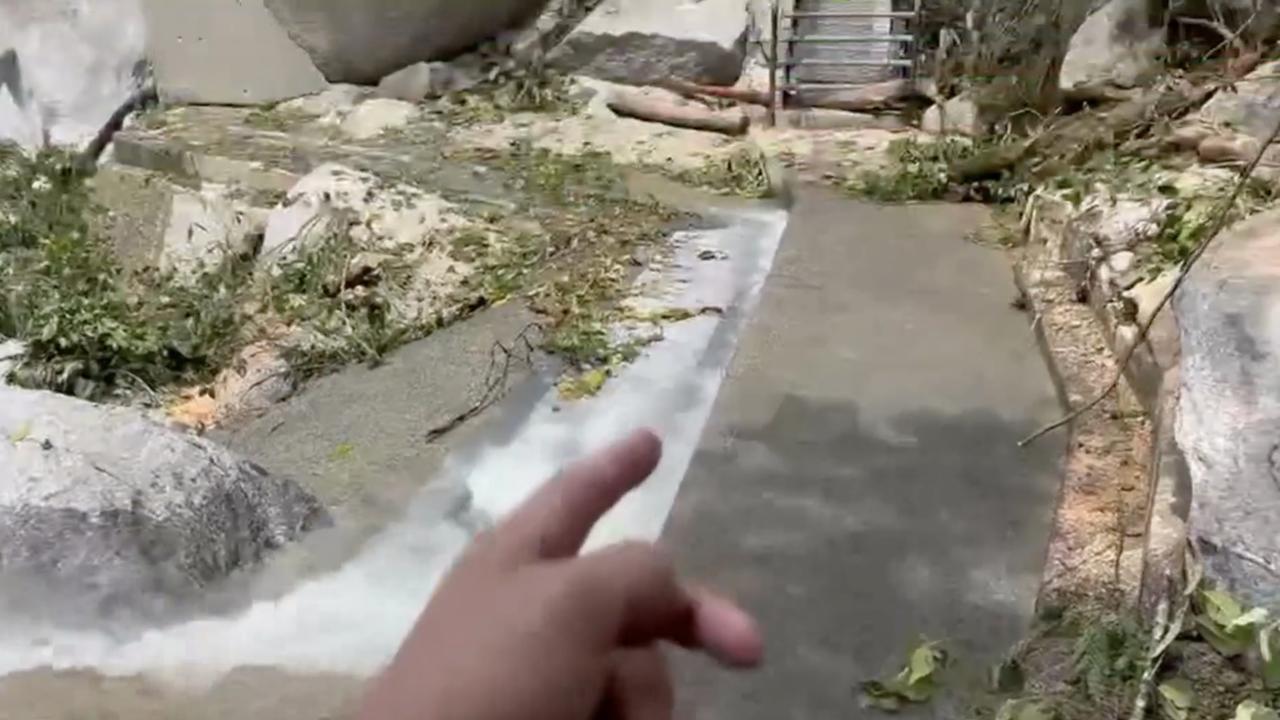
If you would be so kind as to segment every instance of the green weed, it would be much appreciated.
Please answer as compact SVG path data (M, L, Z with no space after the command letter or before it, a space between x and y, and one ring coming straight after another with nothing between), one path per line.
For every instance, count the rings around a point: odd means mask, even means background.
M675 179L695 186L707 188L722 194L758 199L770 197L773 193L770 174L765 157L759 151L743 148L727 156L719 158L708 158L701 168L693 170L686 170L675 174Z
M864 171L846 187L851 193L876 201L895 203L917 201L934 201L944 199L953 189L949 170L953 163L972 157L976 153L974 143L965 140L950 138L922 142L913 138L892 141L888 149L890 162L884 169Z

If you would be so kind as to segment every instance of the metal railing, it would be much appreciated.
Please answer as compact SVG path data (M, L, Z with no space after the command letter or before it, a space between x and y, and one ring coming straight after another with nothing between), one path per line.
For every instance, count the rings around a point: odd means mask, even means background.
M774 80L775 92L780 91L784 105L787 97L808 89L827 89L857 87L873 82L866 69L883 68L891 73L915 76L917 65L917 30L920 26L921 0L911 0L911 10L897 9L879 11L853 10L806 10L802 0L796 4L799 9L788 12L777 11L773 36L779 40L774 51L782 77ZM866 20L868 25L880 25L883 30L876 28L865 31L852 22L854 29L846 34L838 31L842 20ZM879 44L871 53L837 49L843 46ZM884 57L867 57L868 53ZM830 32L834 23L837 33Z

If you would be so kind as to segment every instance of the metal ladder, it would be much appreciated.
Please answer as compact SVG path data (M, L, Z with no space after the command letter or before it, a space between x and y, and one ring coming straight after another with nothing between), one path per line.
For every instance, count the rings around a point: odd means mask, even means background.
M778 87L784 98L809 90L857 87L892 77L915 77L918 64L917 37L921 8L920 0L878 0L892 9L876 10L854 9L827 9L834 5L850 6L850 0L796 0L795 9L780 15L780 43L783 77ZM874 51L883 51L884 57L856 57L859 53L850 46L878 44ZM882 28L858 29L859 20ZM840 25L854 25L849 31L841 30ZM865 5L879 4L870 0L864 0ZM866 72L883 69L883 73Z

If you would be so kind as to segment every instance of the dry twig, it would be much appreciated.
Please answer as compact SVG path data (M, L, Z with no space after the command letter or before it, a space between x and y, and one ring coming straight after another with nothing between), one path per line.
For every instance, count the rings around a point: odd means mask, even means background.
M495 342L490 351L490 364L486 373L485 388L479 399L465 410L446 421L430 429L426 434L425 439L428 444L434 442L495 404L505 395L513 361L517 361L531 367L534 344L529 338L530 331L542 329L537 323L531 323L518 333L509 347L499 341Z
M1231 212L1248 182L1262 161L1267 149L1280 138L1280 124L1278 122L1253 159L1242 171L1232 191L1218 210L1211 230L1183 263L1175 280L1166 291L1146 321L1140 324L1138 334L1120 358L1114 377L1096 397L1054 422L1038 430L1019 442L1019 447L1025 447L1046 434L1070 424L1097 406L1119 387L1127 368L1139 346L1143 344L1156 320L1185 282L1190 272L1218 236L1226 227L1231 217Z

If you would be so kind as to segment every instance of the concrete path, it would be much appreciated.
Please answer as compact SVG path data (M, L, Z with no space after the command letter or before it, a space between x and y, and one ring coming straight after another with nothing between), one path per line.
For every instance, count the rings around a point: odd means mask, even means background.
M1052 439L1024 452L1015 441L1058 412L1054 391L1024 315L1009 306L1015 290L1004 255L964 240L982 220L981 208L958 206L873 207L815 190L803 190L757 311L745 332L664 536L690 574L735 594L762 618L768 639L768 667L755 675L730 677L689 659L678 665L685 716L713 720L766 720L879 717L858 706L856 684L895 671L921 636L944 641L958 659L947 687L976 688L986 667L1024 633L1030 621L1056 499L1061 443ZM963 692L954 692L918 714L946 718L965 718Z

